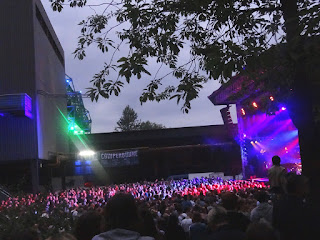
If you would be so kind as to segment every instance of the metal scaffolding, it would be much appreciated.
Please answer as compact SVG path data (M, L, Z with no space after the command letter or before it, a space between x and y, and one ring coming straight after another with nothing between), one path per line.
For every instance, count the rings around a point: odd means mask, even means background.
M92 121L89 112L84 106L81 92L79 91L75 91L72 78L66 75L66 79L67 99L67 118L69 122L68 131L70 133L72 133L76 135L91 133L91 125Z

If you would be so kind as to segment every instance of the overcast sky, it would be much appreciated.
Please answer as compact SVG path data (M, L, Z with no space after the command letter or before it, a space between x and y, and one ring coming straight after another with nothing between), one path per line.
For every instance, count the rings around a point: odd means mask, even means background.
M89 99L84 99L85 107L89 110L92 120L92 133L109 132L113 132L117 122L121 116L122 112L126 105L130 105L137 113L139 118L143 121L150 121L162 124L169 128L223 124L220 114L220 108L213 105L207 97L220 86L219 82L214 80L207 82L200 93L200 97L191 103L192 110L188 114L184 114L180 109L182 107L176 104L176 100L164 101L159 103L155 102L146 103L141 106L139 99L143 89L146 86L147 82L143 80L137 80L132 82L122 90L120 96L107 99L100 98L97 103L93 102ZM73 79L76 90L85 93L87 87L91 86L89 82L93 75L101 70L109 55L101 53L93 47L87 51L87 57L82 61L75 59L72 53L75 49L77 45L77 38L80 32L79 22L89 15L93 14L93 10L89 8L75 9L71 9L67 7L61 12L53 12L50 6L49 0L41 0L63 48L65 53L66 73ZM150 72L156 71L157 67L151 64L147 67ZM233 106L232 111L232 119L236 123L236 115Z

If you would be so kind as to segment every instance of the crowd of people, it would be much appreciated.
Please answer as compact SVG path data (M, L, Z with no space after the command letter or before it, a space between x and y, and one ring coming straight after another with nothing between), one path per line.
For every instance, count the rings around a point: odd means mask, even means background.
M52 240L58 239L93 240L121 239L160 240L204 240L245 239L252 240L259 239L282 240L307 238L316 224L313 220L312 212L308 211L308 206L305 198L306 182L303 176L289 174L285 177L286 191L280 191L278 186L271 187L261 182L238 180L225 181L221 179L208 178L145 182L71 189L61 191L35 194L13 197L1 202L0 211L0 238L6 240L20 239L33 240L45 239Z

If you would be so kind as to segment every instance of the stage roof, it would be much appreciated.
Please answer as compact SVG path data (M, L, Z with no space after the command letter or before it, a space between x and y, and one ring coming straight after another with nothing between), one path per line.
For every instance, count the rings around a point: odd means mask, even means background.
M149 130L135 131L123 132L101 133L89 134L83 135L83 140L87 142L88 146L92 147L95 151L106 150L136 148L166 148L183 146L220 145L232 144L234 140L229 137L228 130L224 125L211 125L209 126L190 127L178 128L173 128Z

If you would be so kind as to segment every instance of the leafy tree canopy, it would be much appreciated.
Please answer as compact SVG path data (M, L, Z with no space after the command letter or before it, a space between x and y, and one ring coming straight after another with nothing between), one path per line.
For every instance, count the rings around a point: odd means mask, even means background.
M77 47L74 53L75 57L82 59L86 56L86 49L92 45L99 48L103 52L111 52L111 61L106 63L101 71L95 75L91 81L93 86L87 90L92 100L98 100L99 96L108 98L113 94L118 96L122 88L134 78L146 78L150 80L140 96L141 103L148 101L160 101L166 99L176 99L178 104L182 104L182 110L187 113L191 107L190 102L197 97L204 83L211 79L227 82L231 77L237 74L246 74L255 79L258 85L262 80L265 87L276 95L277 100L287 97L290 92L293 77L296 72L299 61L304 60L313 70L319 51L318 44L304 44L306 39L312 39L319 36L319 13L320 5L319 1L313 0L202 0L195 1L181 0L105 0L98 6L91 5L85 0L50 0L53 10L60 11L67 5L71 7L82 7L86 6L103 8L101 13L95 13L79 23L81 30ZM154 59L159 63L159 69L166 66L165 75L151 74L148 70L148 63ZM125 43L129 48L129 52L125 53L119 59L114 59L115 54ZM186 62L185 55L182 60L181 51L184 47L190 52L190 57ZM120 76L116 79L110 79L109 75L111 71L116 71ZM165 78L170 78L170 84L163 83ZM119 41L112 41L115 33Z
M164 129L165 127L164 125L155 123L148 121L144 122L141 122L139 126L139 130L143 130L158 129Z
M114 129L117 131L128 131L137 130L138 128L139 123L138 120L138 116L136 112L128 105L127 105L123 111L121 117L117 123L117 127Z
M138 120L138 116L136 112L128 105L127 105L123 111L120 119L117 123L117 128L116 126L115 131L119 131L122 132L127 131L142 130L161 129L165 128L165 126L161 124L154 123L149 121L144 122L140 120Z

